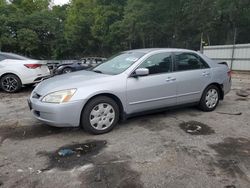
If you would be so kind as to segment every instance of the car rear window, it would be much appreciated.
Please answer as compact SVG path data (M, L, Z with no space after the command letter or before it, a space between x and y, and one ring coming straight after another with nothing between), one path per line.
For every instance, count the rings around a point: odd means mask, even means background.
M175 53L175 61L176 71L184 71L191 70L202 69L209 68L209 67L205 61L203 60L198 56L194 54L190 53L185 53L185 52L183 53Z
M0 61L2 61L6 59L4 56L0 55Z

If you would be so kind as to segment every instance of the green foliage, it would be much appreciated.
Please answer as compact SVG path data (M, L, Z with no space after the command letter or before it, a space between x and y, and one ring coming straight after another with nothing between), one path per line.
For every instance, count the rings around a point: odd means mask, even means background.
M21 29L17 31L17 41L20 48L25 55L29 55L35 50L38 48L37 43L39 42L38 35L33 30L27 29Z
M250 42L250 0L160 0L156 1L148 0L71 0L69 5L50 7L50 0L12 0L7 2L6 0L0 0L0 50L14 52L23 54L38 58L51 58L55 59L74 58L91 55L107 56L117 51L137 48L160 47L175 47L195 49L199 49L201 37L203 33L204 44L232 44L235 32L237 30L237 43L246 43Z
M13 0L11 4L7 4L0 6L0 20L1 24L0 33L0 50L5 51L9 51L24 54L33 57L42 59L47 58L57 58L61 57L63 52L62 48L66 49L63 45L65 44L64 35L64 28L65 14L66 10L65 6L61 7L54 7L51 10L48 6L49 0L23 0L21 1L17 0Z

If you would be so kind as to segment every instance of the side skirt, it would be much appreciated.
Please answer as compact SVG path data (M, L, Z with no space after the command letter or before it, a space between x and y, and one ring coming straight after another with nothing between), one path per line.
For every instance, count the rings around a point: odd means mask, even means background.
M149 114L153 114L166 111L171 110L183 108L185 107L196 106L200 103L198 102L195 102L191 103L184 104L173 106L162 108L150 110L145 111L141 112L131 113L133 114L127 114L124 112L123 116L121 120L121 121L125 121L130 118L138 116L148 115Z

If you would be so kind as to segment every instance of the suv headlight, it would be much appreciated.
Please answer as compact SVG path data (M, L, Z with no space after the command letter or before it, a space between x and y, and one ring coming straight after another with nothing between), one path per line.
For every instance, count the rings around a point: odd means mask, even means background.
M68 90L63 90L47 94L47 95L42 98L42 102L49 103L64 103L69 101L76 91L76 89L70 89Z

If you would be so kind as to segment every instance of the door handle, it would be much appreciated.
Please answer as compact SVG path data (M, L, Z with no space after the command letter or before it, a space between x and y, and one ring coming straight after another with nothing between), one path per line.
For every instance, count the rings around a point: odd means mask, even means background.
M170 77L166 79L167 82L174 81L177 79L175 78Z
M203 71L202 76L209 76L211 74L208 72L204 72Z

